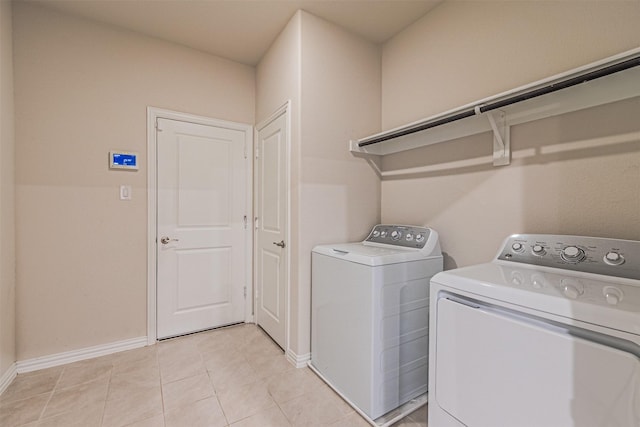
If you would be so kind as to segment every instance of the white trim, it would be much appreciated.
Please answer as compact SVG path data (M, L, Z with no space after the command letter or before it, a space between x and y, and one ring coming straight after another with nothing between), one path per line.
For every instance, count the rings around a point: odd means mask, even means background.
M303 368L308 366L311 360L311 353L307 353L303 355L297 355L292 349L288 349L285 354L288 361L292 363L296 368Z
M156 288L157 276L156 268L157 264L156 254L157 202L156 197L157 181L156 120L161 118L241 131L244 132L248 164L247 169L247 190L246 207L247 217L251 218L252 212L253 192L251 183L253 182L253 127L248 124L233 122L148 106L147 111L147 209L148 217L147 242L147 344L152 346L157 340L157 331L156 304L157 292ZM245 322L252 322L252 286L248 286L251 282L253 261L253 238L252 227L248 226L246 236L247 245L245 279L247 290L247 297L245 301Z
M259 123L255 126L256 132L259 132L282 115L282 114L286 113L290 113L291 108L290 107L292 101L288 100L264 120Z
M245 248L246 252L245 257L245 288L246 292L245 297L245 323L254 323L255 318L254 315L253 282L253 265L254 229L253 225L254 209L253 198L254 196L253 177L254 161L254 127L249 125L245 131L245 136L246 148L245 153L247 161L247 174L246 181L247 189L245 202L247 219L245 234Z
M17 376L17 372L16 363L13 363L0 377L0 396L6 390Z
M83 360L94 358L124 351L143 347L147 345L147 337L139 337L111 343L98 345L81 349L20 361L16 363L16 369L18 373L24 373L39 370Z
M286 157L287 161L286 170L286 176L287 188L290 192L287 196L287 214L286 239L290 243L286 246L287 262L286 272L285 309L285 345L286 353L296 354L290 348L290 316L291 262L291 185L291 100L288 100L278 108L269 116L255 126L255 139L257 140L259 132L278 118L284 114L286 122ZM257 268L254 268L253 283L252 289L257 286ZM255 323L258 324L258 317L257 310L255 310ZM257 261L257 254L254 253L253 263ZM292 361L296 367L300 367L296 362ZM256 190L254 196L258 198L258 193ZM257 206L257 201L254 200L254 206ZM253 235L258 231L253 227L254 231ZM257 188L257 183L254 183L254 188ZM258 247L254 247L255 252ZM254 163L253 168L257 167ZM254 154L251 158L255 158Z

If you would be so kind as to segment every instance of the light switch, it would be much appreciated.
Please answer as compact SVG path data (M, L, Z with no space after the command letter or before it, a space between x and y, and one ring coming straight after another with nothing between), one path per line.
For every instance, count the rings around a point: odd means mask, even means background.
M132 190L130 185L121 185L120 188L120 200L131 200L132 198Z

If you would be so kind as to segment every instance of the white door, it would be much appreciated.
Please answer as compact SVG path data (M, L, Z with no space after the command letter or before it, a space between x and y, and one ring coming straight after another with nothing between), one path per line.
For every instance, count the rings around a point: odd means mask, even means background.
M255 166L256 170L255 190L256 226L255 282L257 322L282 348L286 348L287 317L286 313L288 270L288 182L287 178L288 156L287 114L284 112L258 131Z
M157 138L157 338L165 338L228 324L244 321L245 262L247 249L245 240L247 181L247 160L245 156L245 135L243 131L166 119L158 119Z

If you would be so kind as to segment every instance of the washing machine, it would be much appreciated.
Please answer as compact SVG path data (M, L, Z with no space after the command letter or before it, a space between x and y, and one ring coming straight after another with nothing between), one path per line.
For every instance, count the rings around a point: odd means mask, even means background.
M363 242L316 246L312 252L312 283L311 368L369 421L377 419L427 391L428 377L428 333L429 281L433 275L442 270L443 262L437 231L425 227L381 224L375 226Z
M492 262L439 273L431 280L431 310L429 401L428 426L433 427L493 427L498 426L531 427L640 426L640 242L635 241L575 236L530 234L509 236Z

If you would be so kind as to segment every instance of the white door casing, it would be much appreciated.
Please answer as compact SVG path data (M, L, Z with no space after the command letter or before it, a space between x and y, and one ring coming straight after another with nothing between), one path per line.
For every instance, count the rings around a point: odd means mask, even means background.
M149 108L149 121L154 118L154 148L149 147L149 217L150 253L149 288L148 341L234 323L251 320L251 291L246 301L245 296L251 275L251 232L246 220L251 214L251 160L247 153L252 153L251 126L169 112Z
M276 112L272 117L257 127L255 162L255 234L255 285L256 311L257 323L286 351L288 344L289 254L289 137L288 104Z

